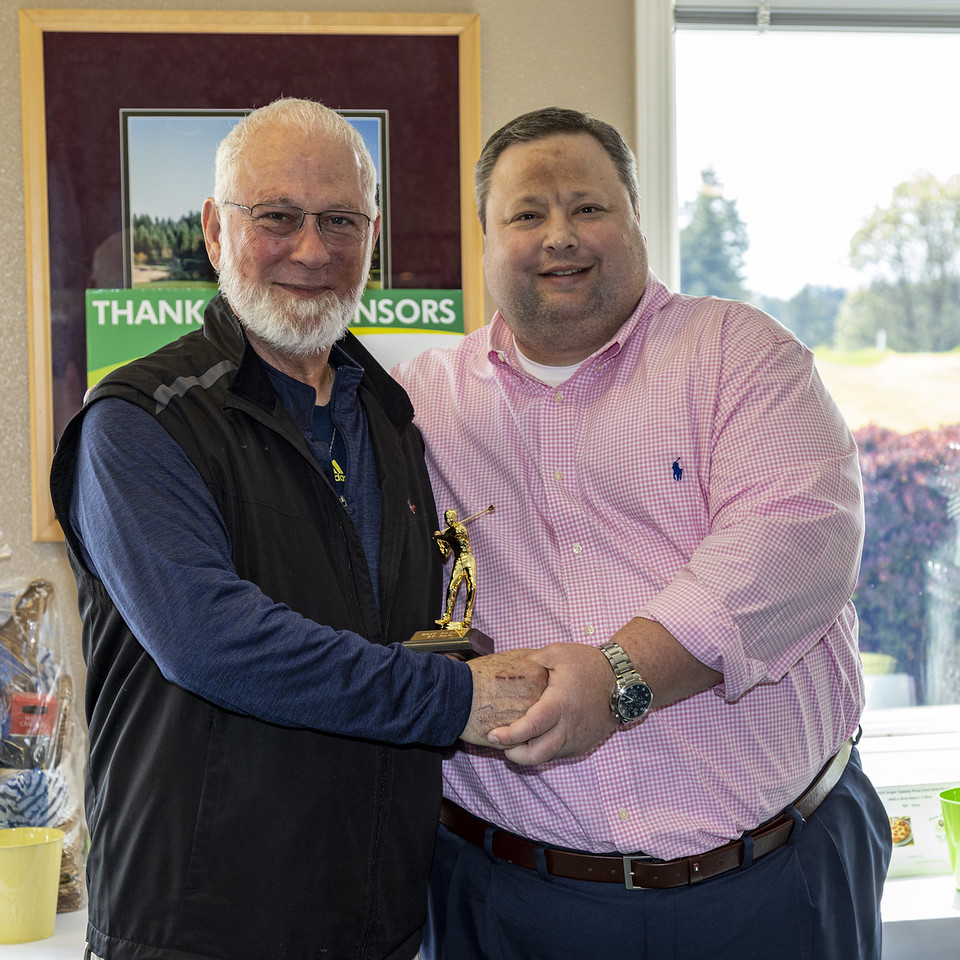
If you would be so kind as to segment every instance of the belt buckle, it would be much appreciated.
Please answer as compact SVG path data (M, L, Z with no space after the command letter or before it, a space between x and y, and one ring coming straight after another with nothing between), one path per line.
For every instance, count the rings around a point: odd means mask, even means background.
M624 885L627 890L642 890L647 888L634 883L632 872L632 863L635 861L649 859L635 856L625 855L622 858L623 863Z

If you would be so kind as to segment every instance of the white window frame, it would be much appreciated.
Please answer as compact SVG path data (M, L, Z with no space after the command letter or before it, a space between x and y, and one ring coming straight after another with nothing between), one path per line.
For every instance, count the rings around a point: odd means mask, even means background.
M899 0L739 0L635 0L635 24L637 40L637 83L636 150L641 197L641 219L649 244L651 269L674 290L680 288L680 270L676 154L675 29L687 27L752 30L780 29L926 31L960 31L960 0L928 0L906 4Z

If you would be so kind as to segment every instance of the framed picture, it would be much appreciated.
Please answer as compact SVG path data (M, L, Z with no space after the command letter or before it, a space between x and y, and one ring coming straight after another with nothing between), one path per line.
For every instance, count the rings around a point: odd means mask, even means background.
M122 245L122 278L113 273L93 279L103 287L130 289L159 286L206 286L216 289L216 275L204 248L198 200L214 193L214 177L210 161L220 141L249 110L165 110L124 108L120 111L123 215L119 234L110 242ZM390 204L388 149L388 112L384 110L340 110L340 114L360 133L375 165L382 227L373 251L368 287L391 288L389 260ZM121 266L108 244L104 248L111 255L101 258L113 266Z
M391 287L417 289L462 289L466 330L483 324L482 238L473 203L472 168L480 150L479 71L479 17L472 14L364 14L21 9L20 39L27 246L33 537L42 542L63 539L49 498L48 479L55 444L68 420L81 407L85 384L85 292L112 276L121 287L133 281L133 271L126 220L124 129L131 116L243 113L282 96L308 96L346 114L388 117L389 234L381 251ZM169 143L171 164L184 147Z

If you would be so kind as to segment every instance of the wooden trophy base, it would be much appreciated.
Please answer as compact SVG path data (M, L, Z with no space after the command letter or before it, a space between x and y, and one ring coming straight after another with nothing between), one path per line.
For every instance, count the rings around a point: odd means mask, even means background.
M408 648L420 652L449 653L456 654L466 660L476 656L494 653L494 643L486 634L474 628L454 624L443 628L419 631L403 644Z

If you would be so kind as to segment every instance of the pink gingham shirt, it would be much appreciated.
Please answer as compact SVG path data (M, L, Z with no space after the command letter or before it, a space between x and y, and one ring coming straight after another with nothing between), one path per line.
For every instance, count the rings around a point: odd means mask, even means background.
M473 623L505 649L562 641L599 645L634 616L659 621L700 660L723 674L723 684L651 713L639 724L619 730L584 756L521 769L492 749L460 745L444 763L445 795L485 820L542 843L598 852L639 852L667 858L704 852L761 823L798 797L823 763L856 728L864 700L852 597L864 529L860 477L855 442L817 374L810 352L779 324L748 304L675 295L652 275L637 309L616 335L558 388L522 373L510 329L499 314L452 349L433 349L394 370L412 397L440 512L453 507L462 519L493 503L496 509L469 524L479 583Z

